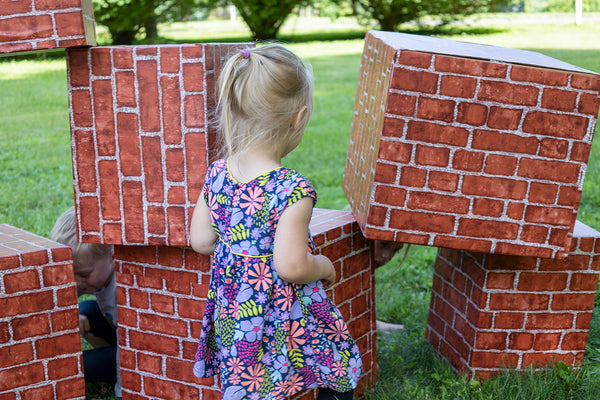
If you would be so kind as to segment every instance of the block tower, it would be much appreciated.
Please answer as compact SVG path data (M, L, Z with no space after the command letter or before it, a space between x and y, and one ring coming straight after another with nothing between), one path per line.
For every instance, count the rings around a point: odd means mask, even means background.
M119 336L123 395L169 399L182 398L213 398L220 395L215 379L198 379L193 376L191 368L196 349L210 277L210 260L189 249L188 227L207 167L216 156L214 132L206 120L214 108L215 86L221 66L228 57L249 44L200 44L188 45L71 48L67 53L73 156L75 199L81 241L115 245L115 260L117 269ZM366 387L374 384L376 355L373 282L371 271L371 251L351 213L320 210L313 216L313 231L319 250L333 259L341 279L330 291L330 295L343 312L364 356L365 374L361 383ZM314 391L299 395L307 399L314 397Z
M533 52L397 33L368 32L364 49L343 186L355 216L366 237L439 247L427 332L428 341L459 370L471 370L485 377L498 371L503 363L520 367L542 364L557 358L573 365L583 355L598 276L596 231L575 221L600 102L600 75Z
M62 245L6 224L0 224L0 399L85 399L85 392L78 317L77 293L73 271L71 249ZM38 52L77 46L96 45L96 39L91 0L74 0L58 1L34 0L30 1L3 1L0 10L0 54L5 56L25 52Z

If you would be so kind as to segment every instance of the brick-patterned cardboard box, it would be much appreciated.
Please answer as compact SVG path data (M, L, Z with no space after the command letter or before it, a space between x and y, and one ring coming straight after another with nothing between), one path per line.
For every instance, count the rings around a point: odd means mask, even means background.
M369 31L366 36L343 185L352 209L366 237L481 252L559 258L567 255L575 221L600 102L600 76L538 53L407 34Z
M117 271L117 292L121 373L123 394L126 398L185 399L221 399L217 378L197 379L192 372L210 278L210 259L186 247L136 246L115 246L115 263ZM338 272L338 282L327 292L340 309L361 351L365 372L360 383L367 387L374 385L376 377L376 342L374 296L374 276L371 269L372 251L350 212L316 209L311 224L311 229L318 251L331 258ZM314 399L314 390L295 397L305 399Z
M207 122L214 109L216 80L222 64L230 55L249 44L188 44L178 45L96 47L67 50L69 98L70 105L75 202L80 241L111 244L188 246L186 227L200 192L208 162L214 155L215 130Z
M485 254L444 248L439 249L434 271L432 294L426 335L429 342L460 371L472 371L483 377L495 374L505 365L519 369L546 365L551 362L561 361L569 365L576 365L583 360L594 304L600 269L600 233L577 221L569 255L565 260L518 256Z
M71 248L6 224L0 224L0 399L85 399L85 394L78 315L77 292L73 270Z
M38 51L53 49L92 45L97 45L92 0L62 0L58 1L46 0L1 0L0 5L0 55L10 53Z

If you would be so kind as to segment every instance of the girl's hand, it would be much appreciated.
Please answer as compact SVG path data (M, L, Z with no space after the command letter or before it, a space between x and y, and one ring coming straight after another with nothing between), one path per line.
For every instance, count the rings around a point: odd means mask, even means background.
M323 264L327 269L327 266L329 270L326 276L322 279L325 287L328 287L336 283L337 278L337 274L332 262L326 256L320 255L315 255L315 258L316 256L318 262Z

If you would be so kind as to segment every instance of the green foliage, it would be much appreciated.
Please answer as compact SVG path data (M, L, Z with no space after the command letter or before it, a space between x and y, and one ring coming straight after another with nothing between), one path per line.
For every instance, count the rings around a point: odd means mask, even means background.
M267 40L274 39L282 25L294 8L305 3L305 0L231 0L237 9L250 30L255 40Z
M502 4L508 3L511 0L421 0L417 1L409 0L349 0L353 10L354 15L358 18L361 23L368 24L376 21L380 29L386 31L394 31L398 29L400 25L407 22L416 21L425 16L430 16L438 19L443 23L447 23L475 13L490 11Z
M156 29L157 23L178 20L192 13L194 9L211 7L216 3L206 0L93 0L95 20L109 29L113 44L131 44L140 32L145 32L147 38L156 37Z

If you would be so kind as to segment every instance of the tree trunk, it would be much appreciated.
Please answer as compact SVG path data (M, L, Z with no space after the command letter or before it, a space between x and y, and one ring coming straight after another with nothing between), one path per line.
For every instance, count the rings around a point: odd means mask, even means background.
M155 17L154 16L149 18L144 22L145 34L146 39L153 39L158 37L157 22Z
M132 44L135 38L135 32L132 30L121 30L117 31L110 31L112 39L112 44L117 45L128 45Z

